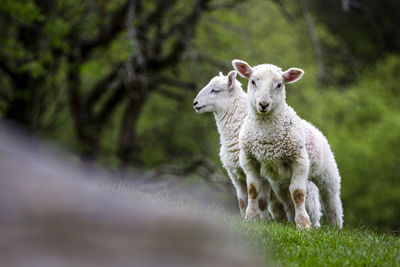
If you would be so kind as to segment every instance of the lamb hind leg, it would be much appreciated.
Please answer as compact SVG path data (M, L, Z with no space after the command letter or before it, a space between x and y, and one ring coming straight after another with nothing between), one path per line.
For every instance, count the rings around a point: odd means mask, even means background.
M273 194L269 183L264 177L261 181L261 185L260 192L258 197L257 206L258 204L258 209L260 212L260 217L264 219L270 219L270 214L268 208L271 204L270 199L271 201L271 195Z
M338 192L332 192L328 191L321 194L322 196L323 201L324 205L324 209L326 216L327 220L331 225L336 226L340 228L342 228L343 224L343 214L342 205L339 194Z
M320 227L320 219L322 215L321 210L321 204L319 196L319 191L317 187L313 182L309 181L307 181L307 196L305 202L307 213L308 213L313 227Z
M323 209L326 217L327 222L333 226L338 226L336 227L342 228L343 224L343 212L342 203L340 197L340 188L339 190L337 185L336 188L331 185L330 186L326 185L321 185L323 186L319 186L320 190L321 197L323 205Z
M238 203L241 215L244 217L246 212L247 202L247 194L246 177L242 170L240 169L228 169L227 171L236 190Z
M282 217L283 217L282 221L286 220L290 222L294 222L295 212L291 197L288 189L287 185L271 180L270 179L271 188L272 186L273 193L279 201L281 205L283 210L282 213ZM271 195L272 197L272 192Z
M270 195L270 199L268 209L270 212L270 213L274 220L281 222L287 221L287 215L284 207L276 195L275 192L271 191Z
M339 227L340 229L343 225L343 212L342 203L340 197L340 183L341 179L335 162L332 157L330 164L328 161L326 166L331 166L320 176L313 180L319 189L322 202L323 206L324 213L327 221L330 225Z

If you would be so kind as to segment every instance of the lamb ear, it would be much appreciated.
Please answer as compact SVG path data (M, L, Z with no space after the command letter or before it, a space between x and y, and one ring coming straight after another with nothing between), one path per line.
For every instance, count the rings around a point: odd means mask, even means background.
M253 70L251 66L246 62L241 60L236 59L232 61L232 64L234 68L239 74L241 76L244 78L249 78Z
M224 76L222 72L219 72L219 77L223 77Z
M234 71L229 72L228 77L227 75L228 79L228 87L231 91L234 87L237 74L237 72L233 70Z
M302 69L296 68L290 68L282 74L285 83L293 83L299 80L303 76L304 72Z

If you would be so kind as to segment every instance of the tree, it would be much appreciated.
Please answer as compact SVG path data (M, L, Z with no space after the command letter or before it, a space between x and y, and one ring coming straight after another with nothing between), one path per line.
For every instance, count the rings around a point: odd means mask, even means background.
M40 128L41 115L45 113L49 90L60 91L49 83L62 71L60 66L66 66L65 82L68 94L68 106L73 119L76 135L82 147L82 155L86 158L95 158L99 150L102 131L118 106L123 105L123 115L121 121L118 154L123 162L135 161L135 151L138 147L135 142L136 124L141 111L150 93L157 90L161 90L161 85L171 84L175 87L194 87L193 83L182 81L174 76L173 71L181 60L182 56L190 46L195 34L197 22L206 11L234 6L241 1L218 2L210 0L181 1L175 0L160 0L151 2L139 0L121 1L84 1L80 2L66 1L37 0L29 2L18 3L4 2L1 7L2 35L0 42L7 48L0 53L0 68L11 82L12 97L7 104L5 117L19 122L34 131ZM98 56L114 43L123 40L129 48L129 55L110 64L106 73L99 76L96 83L90 88L85 88L85 83L82 79L82 67ZM15 53L15 47L21 48L23 54ZM174 94L162 87L164 94ZM118 37L126 33L128 38L122 39ZM29 13L30 17L21 19L25 13ZM11 42L11 46L6 45Z

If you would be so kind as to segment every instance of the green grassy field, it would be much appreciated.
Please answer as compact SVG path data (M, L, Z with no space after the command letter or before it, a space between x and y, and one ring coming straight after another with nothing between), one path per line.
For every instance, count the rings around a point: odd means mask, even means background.
M267 223L260 221L252 222L240 222L240 226L249 236L250 241L263 257L270 262L271 258L277 266L400 266L400 238L387 234L380 234L366 230L349 228L338 229L333 227L324 226L319 229L303 230L297 229L292 225L276 223Z
M266 222L261 220L247 221L237 215L230 215L217 207L209 207L200 205L196 202L185 199L181 201L172 200L165 194L147 194L139 193L140 196L151 202L169 207L174 206L179 209L187 210L193 213L205 215L215 218L222 227L231 226L235 232L244 233L249 245L268 265L285 266L400 266L400 236L387 233L380 233L358 227L358 228L347 226L341 229L324 225L320 228L315 228L306 230L297 228L292 224L273 222Z

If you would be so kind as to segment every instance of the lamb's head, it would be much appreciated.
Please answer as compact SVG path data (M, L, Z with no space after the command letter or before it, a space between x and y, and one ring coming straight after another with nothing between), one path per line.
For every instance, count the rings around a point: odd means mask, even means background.
M211 80L198 94L194 100L193 104L195 109L198 113L209 112L216 112L221 111L226 109L230 99L236 92L239 88L241 84L236 79L237 71L232 71L225 77L220 71L219 75L211 79Z
M249 79L247 90L248 100L253 110L259 114L263 115L271 113L273 111L283 103L285 102L285 83L293 83L299 80L305 72L303 70L296 68L291 68L286 71L282 71L281 68L271 64L263 64L253 67L252 67L246 62L239 60L233 60L232 63L233 67L237 70L242 77Z

